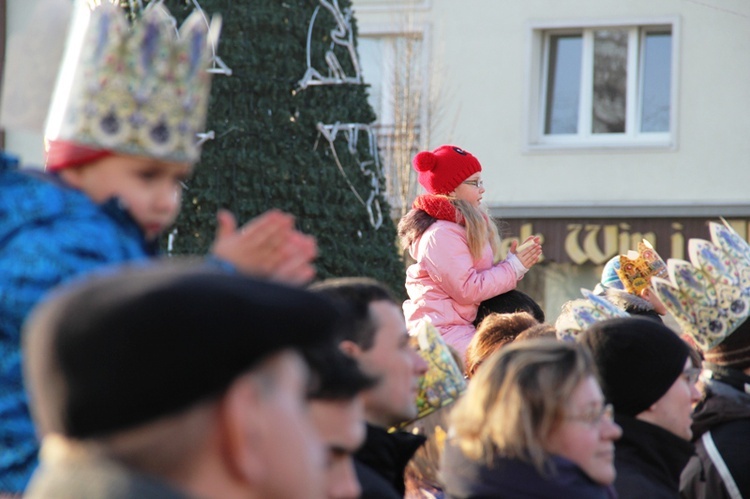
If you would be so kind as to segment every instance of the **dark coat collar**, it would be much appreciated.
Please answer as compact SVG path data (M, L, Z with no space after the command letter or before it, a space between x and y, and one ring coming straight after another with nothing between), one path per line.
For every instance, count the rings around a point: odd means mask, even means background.
M406 465L417 450L427 440L424 436L398 431L390 433L383 428L367 424L367 434L365 443L354 456L357 462L373 471L392 486L402 497L405 490L403 474ZM362 483L363 490L367 488L367 483Z
M616 414L615 421L622 427L623 433L622 438L615 442L616 450L615 459L618 478L615 483L620 493L618 482L622 484L622 479L631 478L639 474L644 480L673 491L678 492L680 473L694 453L693 444L658 426L640 420L634 417Z

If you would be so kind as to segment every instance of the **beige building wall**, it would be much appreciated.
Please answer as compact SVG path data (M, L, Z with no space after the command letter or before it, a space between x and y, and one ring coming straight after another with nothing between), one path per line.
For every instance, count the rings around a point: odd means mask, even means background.
M599 278L603 263L616 254L632 249L642 237L649 237L664 258L685 256L689 237L708 238L705 222L725 215L745 238L750 215L750 44L750 2L743 0L555 0L352 0L361 39L406 31L420 32L425 46L423 66L431 85L440 88L432 112L435 118L427 148L452 142L474 153L483 164L486 190L484 198L494 215L510 223L512 237L524 236L525 228L543 235L550 260L528 274L520 286L543 304L549 320L554 321L563 302L580 296L580 287L593 288ZM671 134L658 145L632 146L612 143L591 147L559 147L538 145L538 98L541 79L541 34L546 28L644 25L668 23L673 31Z
M658 214L718 213L750 215L747 186L750 182L750 57L750 2L739 0L631 0L626 2L611 0L550 1L546 0L353 0L355 12L361 35L399 29L407 19L424 30L429 57L425 68L433 82L438 82L445 97L439 102L443 120L432 134L430 148L451 141L473 152L485 165L486 201L497 213L555 215L599 210L613 216L619 213ZM674 22L674 131L670 145L663 147L607 147L576 149L541 149L530 146L529 118L534 109L531 103L535 80L531 32L535 26L647 23L658 19Z

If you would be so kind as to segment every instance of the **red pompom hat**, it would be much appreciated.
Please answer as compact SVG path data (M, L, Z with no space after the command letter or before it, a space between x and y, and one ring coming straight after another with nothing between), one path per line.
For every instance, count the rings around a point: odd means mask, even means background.
M418 173L418 182L431 194L448 194L455 190L462 182L475 173L482 171L481 164L472 154L456 146L450 145L443 145L433 150L420 152L413 158L413 167Z

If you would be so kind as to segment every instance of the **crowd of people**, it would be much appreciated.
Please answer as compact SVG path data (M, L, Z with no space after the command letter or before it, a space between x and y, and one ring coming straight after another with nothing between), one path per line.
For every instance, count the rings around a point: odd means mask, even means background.
M0 496L39 498L532 498L750 498L749 457L744 437L750 429L750 246L727 225L711 223L709 240L690 241L690 261L663 261L648 242L608 262L594 291L570 302L552 325L536 301L514 287L543 255L538 237L512 243L505 258L501 256L498 229L483 206L482 163L468 151L450 144L417 154L412 163L425 190L399 224L399 237L415 262L405 270L405 303L382 283L360 275L315 281L315 240L297 230L292 215L272 210L238 227L232 213L219 212L217 235L209 255L193 259L159 258L156 239L178 216L182 184L199 158L193 135L204 123L209 92L205 74L183 64L208 62L212 32L202 18L189 18L179 32L197 43L176 43L164 8L151 8L115 37L99 36L107 29L130 24L118 6L106 2L92 8L75 53L64 60L73 79L58 82L55 126L49 129L46 172L24 170L7 154L0 166ZM176 99L165 98L166 74L192 90ZM680 327L674 332L661 319L669 313ZM189 120L174 124L189 100Z

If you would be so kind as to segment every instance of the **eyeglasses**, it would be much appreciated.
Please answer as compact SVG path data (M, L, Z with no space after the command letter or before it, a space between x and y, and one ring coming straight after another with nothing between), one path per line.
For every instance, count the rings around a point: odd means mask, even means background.
M479 179L477 180L469 180L462 182L464 184L471 185L477 188L482 188L484 184L483 180Z
M696 384L698 380L701 373L701 369L696 367L686 368L682 373L682 376L684 376L687 382L691 385Z
M564 419L571 421L581 422L593 428L598 427L604 420L613 421L614 410L612 404L606 404L599 409L595 409L583 414L575 416L566 416Z

